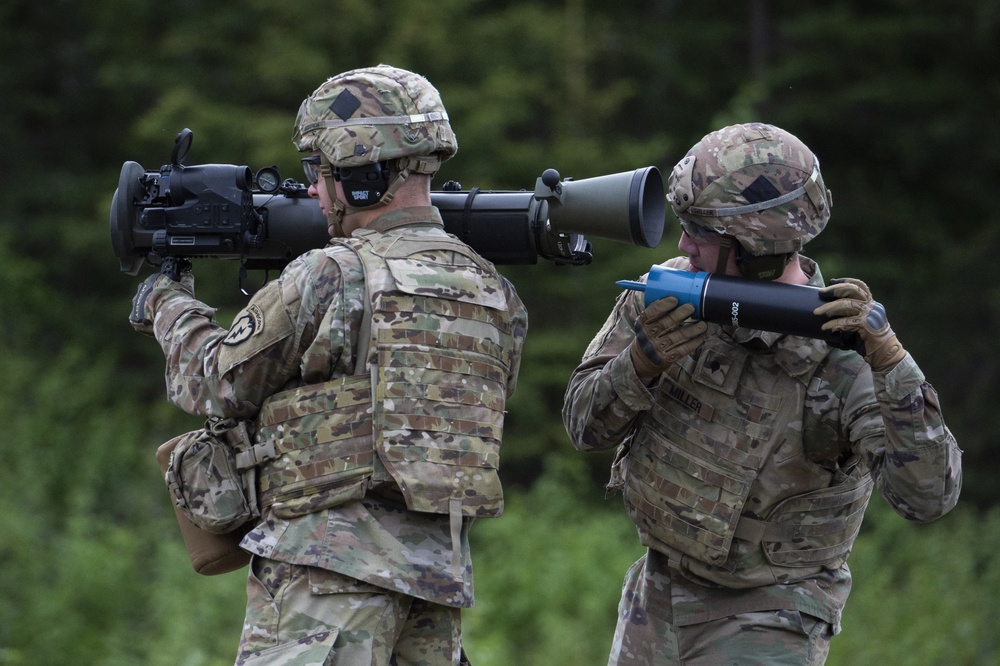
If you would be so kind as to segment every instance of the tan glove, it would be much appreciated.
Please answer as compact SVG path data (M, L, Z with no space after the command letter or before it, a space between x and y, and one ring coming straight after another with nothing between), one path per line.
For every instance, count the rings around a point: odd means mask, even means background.
M822 330L856 332L863 342L865 359L874 370L889 370L905 356L905 352L888 323L884 307L878 302L873 300L871 292L865 283L852 277L834 280L820 291L823 297L836 299L815 309L814 314L830 317L830 320L822 325Z
M630 355L636 371L640 378L649 379L659 375L675 362L694 351L702 342L702 336L708 326L702 321L682 324L694 311L694 306L689 303L677 307L678 301L676 297L669 296L656 301L644 309L635 320L635 338L630 347Z

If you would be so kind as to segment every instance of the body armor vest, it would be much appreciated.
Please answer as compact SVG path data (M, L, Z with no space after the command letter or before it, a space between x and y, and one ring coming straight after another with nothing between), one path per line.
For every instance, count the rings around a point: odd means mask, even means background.
M290 517L329 508L348 500L361 498L371 486L394 480L411 510L458 516L496 516L502 512L503 498L498 469L507 386L514 346L512 320L502 279L490 264L441 229L403 228L383 232L357 230L352 238L336 241L356 252L365 269L370 328L362 331L358 374L279 393L266 400L259 414L255 439L262 506L272 506L279 516ZM326 253L335 261L342 250L329 246Z
M843 396L826 397L834 412L822 418L804 406L817 404L821 397L809 395L811 380L820 365L836 354L837 362L854 365L862 361L858 355L830 349L824 343L795 337L779 340L774 353L754 353L718 335L710 335L698 352L662 376L654 406L641 420L631 442L622 447L616 465L616 478L623 487L625 506L645 545L670 555L680 553L710 566L734 572L739 565L734 539L741 540L743 552L760 548L769 564L787 567L837 566L845 561L858 531L874 483L839 431L839 406ZM799 353L803 348L811 350L809 356Z

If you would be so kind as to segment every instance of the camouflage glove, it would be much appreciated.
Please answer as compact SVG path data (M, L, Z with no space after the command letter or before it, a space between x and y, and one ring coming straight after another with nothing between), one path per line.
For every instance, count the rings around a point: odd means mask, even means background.
M656 301L640 313L635 322L635 338L630 347L630 355L636 371L640 378L649 379L659 375L675 362L694 351L702 342L701 337L707 327L704 321L682 324L694 311L694 306L688 303L677 308L678 301L675 297L669 296Z
M150 303L150 296L156 288L160 290L179 288L192 295L194 290L194 280L189 259L168 257L163 260L160 272L151 275L139 285L136 295L133 297L129 320L135 330L146 335L154 336L153 324L155 312L155 301Z
M865 359L874 370L889 370L904 357L905 352L888 323L884 307L881 303L873 300L871 292L864 282L852 278L832 279L830 285L821 289L821 296L835 300L815 308L814 314L830 317L830 320L822 325L822 330L853 332L861 338Z

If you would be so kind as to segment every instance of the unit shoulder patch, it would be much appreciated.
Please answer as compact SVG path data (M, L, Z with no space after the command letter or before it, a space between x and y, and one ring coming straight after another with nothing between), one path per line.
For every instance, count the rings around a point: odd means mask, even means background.
M264 328L265 319L264 314L259 307L255 305L251 305L237 320L235 320L222 344L232 346L238 345L244 343Z
M293 323L283 304L276 299L257 304L251 304L240 313L234 321L220 347L218 363L220 371L224 373L293 333Z

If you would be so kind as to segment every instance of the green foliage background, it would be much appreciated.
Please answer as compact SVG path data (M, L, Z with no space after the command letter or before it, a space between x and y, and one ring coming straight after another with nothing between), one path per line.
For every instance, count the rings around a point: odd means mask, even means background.
M123 161L154 168L167 161L176 131L191 127L197 136L189 161L278 166L284 175L299 178L298 157L289 141L297 104L330 74L385 61L425 73L441 90L460 140L460 151L439 177L492 189L531 188L541 171L552 166L577 179L653 165L666 172L702 134L732 122L764 120L792 130L819 155L835 202L832 225L808 249L827 275L862 277L887 305L894 328L940 392L948 422L965 451L965 487L959 509L931 526L908 525L875 499L852 559L856 585L829 663L1000 664L995 618L1000 616L1000 515L991 411L1000 396L1000 357L994 349L1000 314L1000 226L992 192L1000 178L1000 128L993 115L1000 97L998 75L1000 8L991 0L845 0L808 4L783 0L638 0L626 4L581 0L544 3L521 0L299 0L290 3L183 0L157 5L137 0L6 0L0 11L0 504L0 664L211 665L232 663L243 616L243 572L207 579L190 570L152 454L158 444L199 424L168 405L163 397L162 358L155 344L132 333L125 316L137 279L121 275L111 253L106 219ZM639 249L594 238L596 262L579 269L542 265L504 268L529 306L531 326L519 388L510 408L503 471L510 498L503 519L479 523L474 531L478 603L466 616L468 649L475 664L600 664L607 660L621 579L641 551L617 500L603 500L608 457L574 453L558 418L567 377L611 307L617 279L632 278L673 253L677 230L671 226L658 250ZM200 296L218 307L224 325L242 303L231 262L196 262Z

